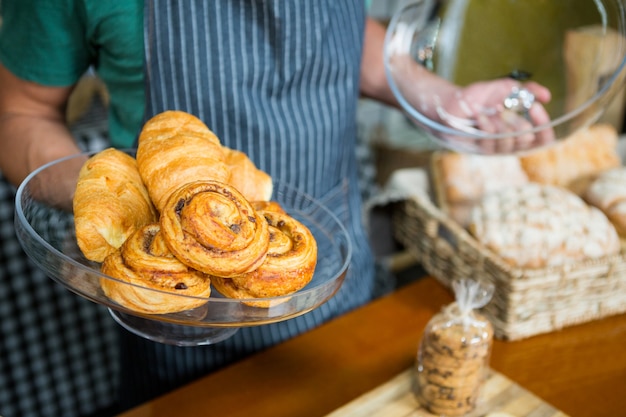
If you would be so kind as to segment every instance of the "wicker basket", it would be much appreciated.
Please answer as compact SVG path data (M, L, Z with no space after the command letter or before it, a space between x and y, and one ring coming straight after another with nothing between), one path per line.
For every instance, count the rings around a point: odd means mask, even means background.
M556 267L537 269L513 268L481 244L463 228L444 213L426 196L413 196L397 204L394 213L393 224L395 236L417 259L428 273L448 287L457 278L469 278L494 282L496 290L493 299L483 310L496 328L496 337L509 340L517 340L611 315L626 312L626 258L623 254Z

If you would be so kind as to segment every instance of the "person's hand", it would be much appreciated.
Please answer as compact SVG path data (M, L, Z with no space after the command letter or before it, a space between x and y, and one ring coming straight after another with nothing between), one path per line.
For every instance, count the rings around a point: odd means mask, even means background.
M439 122L464 132L475 133L478 137L484 133L500 135L497 139L475 139L459 136L448 140L473 141L475 146L480 148L481 153L510 153L522 151L545 145L554 140L554 131L550 128L534 131L535 127L549 125L550 117L543 104L550 101L551 95L548 89L534 82L521 83L508 77L496 80L480 82L458 89L450 93L438 103L435 109Z
M503 78L487 81L477 82L464 87L457 86L429 71L417 63L408 55L400 54L392 57L390 61L393 79L408 104L431 121L459 133L445 133L435 127L429 127L430 131L450 147L460 150L486 154L519 152L542 146L554 140L554 132L549 126L550 118L543 104L550 102L551 94L548 89L534 82L521 83L511 78ZM535 129L546 125L544 129ZM498 137L484 138L491 135Z

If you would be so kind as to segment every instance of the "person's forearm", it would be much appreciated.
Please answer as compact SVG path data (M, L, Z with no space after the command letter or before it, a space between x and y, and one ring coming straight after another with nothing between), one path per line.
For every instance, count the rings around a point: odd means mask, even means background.
M39 167L56 159L75 154L80 152L64 122L30 116L8 113L0 116L0 169L5 177L13 184L19 185L27 175Z
M18 186L31 172L48 163L58 159L79 153L80 151L64 124L46 119L20 115L3 114L0 118L0 170L8 181ZM37 176L38 180L29 182L29 192L38 200L65 210L71 210L73 197L79 172L87 157L80 157L64 163L60 166L49 168Z
M392 106L399 106L388 84L385 72L384 63L384 42L386 30L383 25L371 18L367 18L366 22L364 43L361 66L361 71L360 90L363 97L371 98Z

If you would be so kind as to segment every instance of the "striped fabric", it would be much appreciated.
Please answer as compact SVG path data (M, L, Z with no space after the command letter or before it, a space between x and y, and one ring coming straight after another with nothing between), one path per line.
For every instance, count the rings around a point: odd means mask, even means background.
M220 138L225 145L246 152L257 165L271 174L275 180L290 184L308 193L329 207L347 226L353 242L353 257L348 276L341 290L328 302L312 312L281 323L241 329L232 337L215 345L189 348L153 343L128 333L123 334L122 392L127 406L173 388L245 356L297 335L374 298L374 263L363 226L355 155L356 139L356 114L362 41L365 13L363 0L278 1L244 0L193 1L145 1L145 35L147 94L147 116L174 109L187 111L200 117Z

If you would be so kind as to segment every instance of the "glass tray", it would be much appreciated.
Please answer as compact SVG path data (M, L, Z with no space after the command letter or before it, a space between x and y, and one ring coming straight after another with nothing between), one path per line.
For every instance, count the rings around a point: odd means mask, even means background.
M179 345L200 345L216 343L231 336L240 328L246 326L256 326L285 320L299 316L318 307L332 297L341 286L348 268L352 248L346 231L335 215L324 206L305 194L277 181L274 186L274 197L289 214L307 226L315 237L318 247L318 261L313 278L306 287L295 293L287 296L252 300L224 298L217 290L213 290L206 304L195 309L177 313L157 315L139 313L119 305L105 296L99 284L100 278L116 280L101 273L99 264L86 259L77 246L70 198L57 194L40 198L50 181L58 181L62 173L73 172L89 154L83 154L53 162L40 168L27 177L17 190L15 224L17 236L26 254L55 281L84 298L107 307L115 320L131 332L158 342ZM269 301L270 308L252 306L245 303L253 301Z

